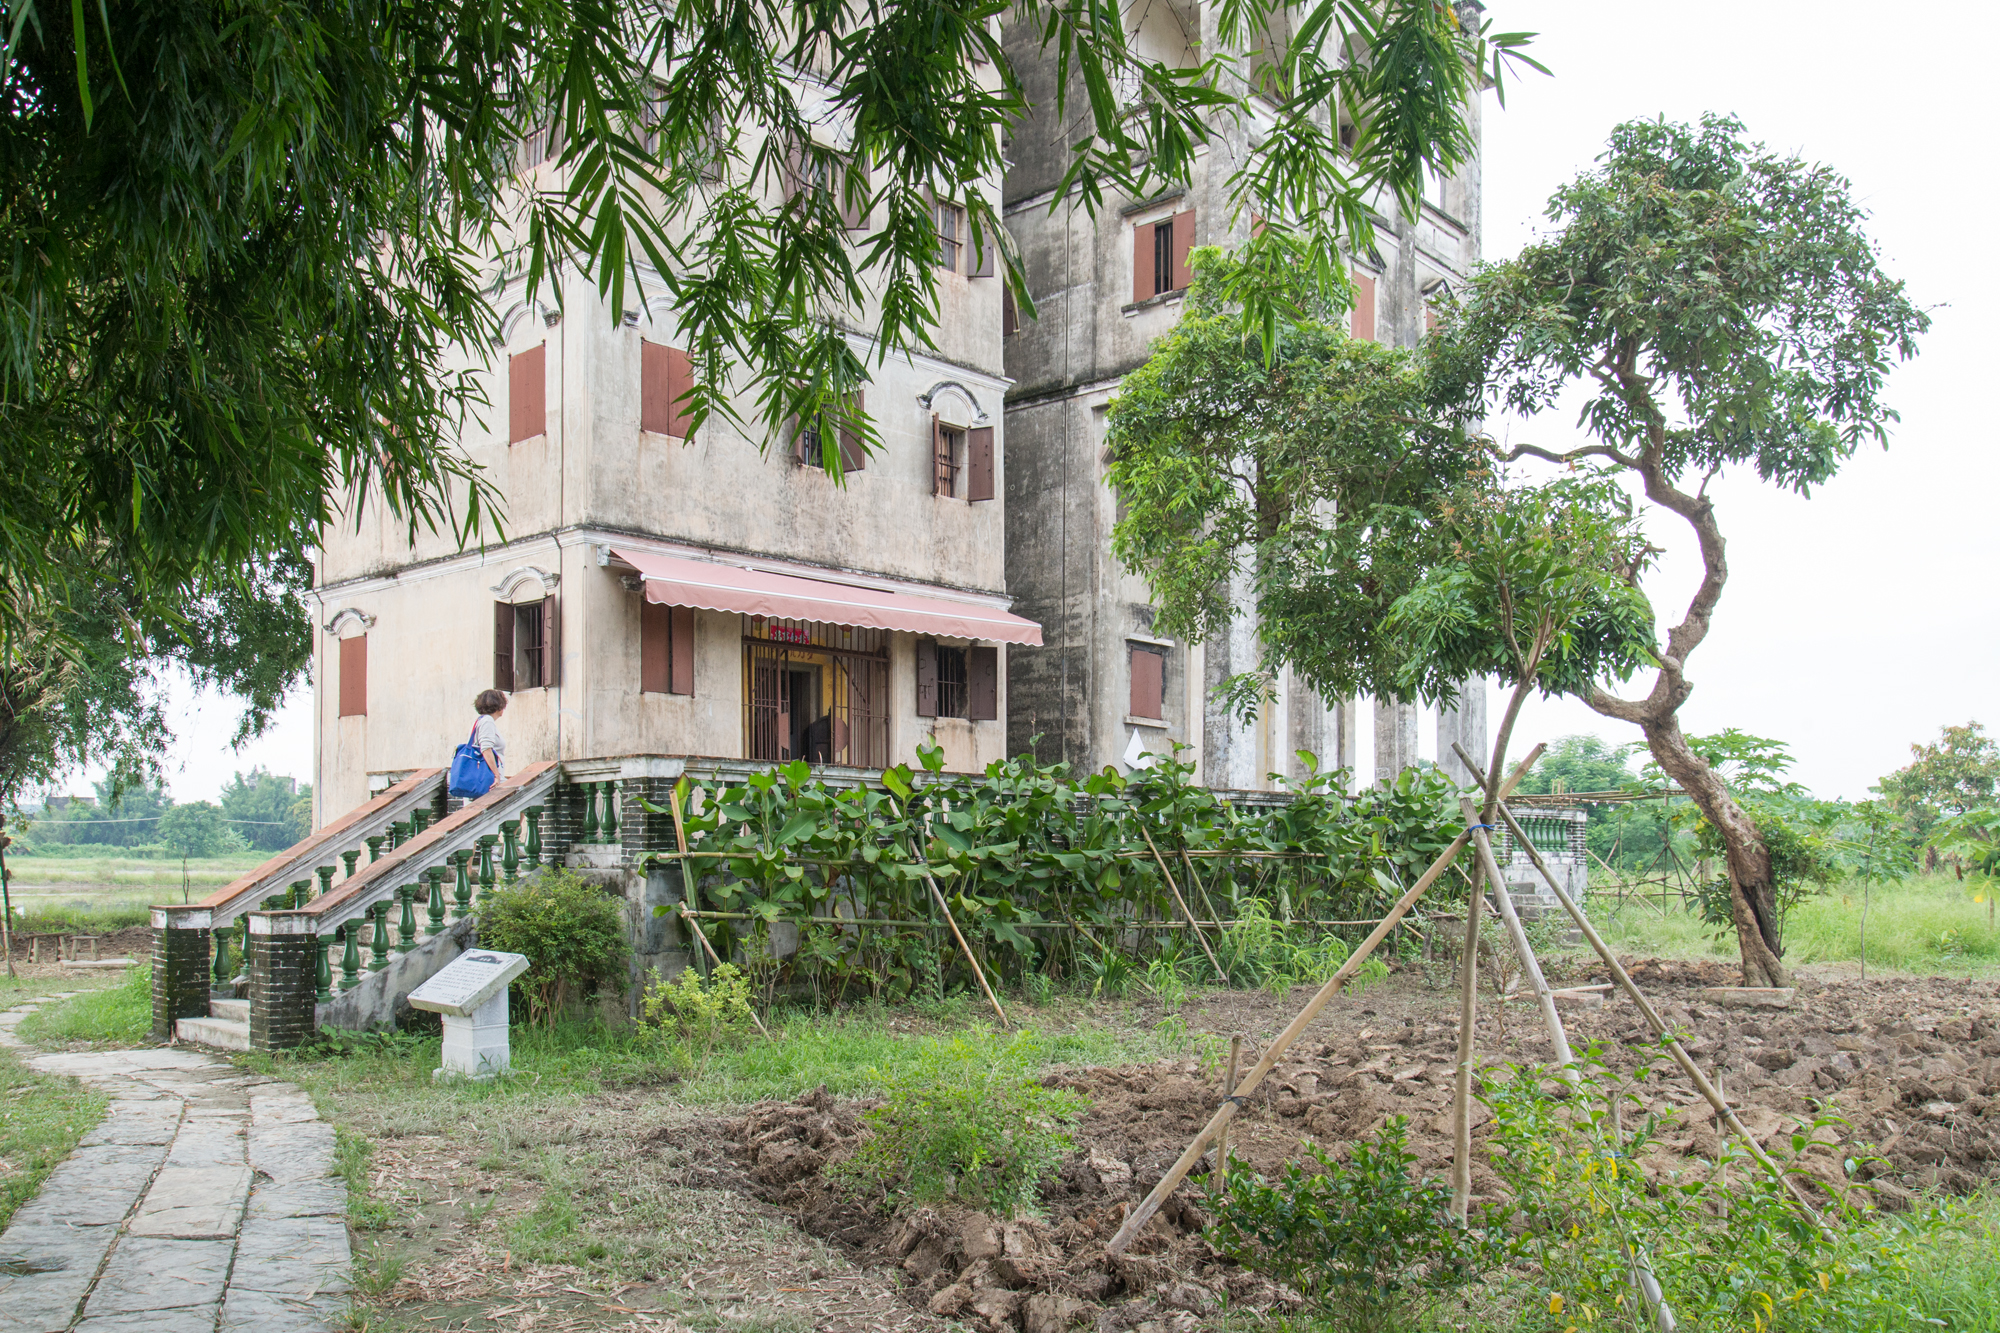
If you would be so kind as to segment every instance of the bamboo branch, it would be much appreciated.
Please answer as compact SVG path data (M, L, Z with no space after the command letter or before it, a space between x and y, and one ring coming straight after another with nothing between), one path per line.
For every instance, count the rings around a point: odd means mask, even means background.
M722 963L713 946L695 924L690 920L690 929L706 952L715 967L720 967ZM754 1009L750 1010L751 1016L758 1029L767 1040L773 1040L772 1035L759 1018ZM685 903L682 903L682 916L689 916Z
M1218 980L1226 979L1218 961L1196 921L1195 917L1179 890L1165 860L1161 855L1146 829L1141 825L1140 830L1160 867L1174 899L1194 933Z
M1460 808L1467 827L1474 832L1474 843L1487 878L1494 886L1496 906L1536 998L1555 1053L1558 1073L1574 1088L1580 1081L1572 1052L1549 986L1527 937L1492 851L1486 827L1481 823L1470 797L1460 796Z

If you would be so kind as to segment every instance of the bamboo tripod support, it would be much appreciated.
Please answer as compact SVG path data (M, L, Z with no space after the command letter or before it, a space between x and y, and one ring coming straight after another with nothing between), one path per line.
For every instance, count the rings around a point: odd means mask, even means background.
M1553 996L1497 865L1486 828L1479 822L1471 798L1461 796L1460 807L1468 828L1474 829L1474 843L1487 880L1493 886L1495 903L1523 970L1534 992L1554 1051L1557 1071L1573 1088L1580 1081L1573 1054Z
M1827 1225L1796 1183L1767 1154L1727 1104L1725 1099L1690 1057L1581 910L1563 888L1501 798L1496 809L1562 907L1609 970L1617 986L1629 997L1656 1035L1664 1041L1672 1059L1719 1118L1742 1141L1755 1161L1787 1190L1805 1218L1818 1230L1830 1234ZM1455 742L1454 749L1476 779L1483 780L1479 767Z
M1150 1193L1128 1216L1106 1248L1108 1253L1121 1254L1229 1123L1242 1103L1256 1089L1285 1052L1422 895L1469 842L1470 833L1461 833L1402 897L1262 1055L1243 1082L1223 1102L1209 1122Z

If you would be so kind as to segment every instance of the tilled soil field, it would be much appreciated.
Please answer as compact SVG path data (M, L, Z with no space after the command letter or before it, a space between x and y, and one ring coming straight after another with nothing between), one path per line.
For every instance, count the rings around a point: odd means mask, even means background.
M822 1173L854 1150L868 1103L841 1103L821 1093L787 1103L762 1103L710 1141L729 1144L724 1174L866 1264L898 1270L911 1305L985 1329L1053 1333L1089 1322L1103 1333L1188 1333L1219 1308L1284 1304L1288 1294L1218 1257L1203 1240L1205 1180L1199 1168L1123 1257L1107 1256L1103 1244L1206 1122L1221 1096L1219 1071L1194 1060L1064 1072L1048 1080L1091 1099L1076 1149L1044 1192L1041 1218L1011 1222L960 1209L904 1208L889 1214L858 1200ZM1726 1095L1752 1133L1774 1147L1821 1111L1844 1117L1848 1142L1876 1150L1885 1161L1869 1170L1883 1206L1897 1207L1924 1189L1963 1194L2000 1175L2000 985L1938 978L1805 984L1792 1009L1729 1008L1704 1001L1700 988L1733 983L1735 971L1717 964L1630 962L1633 975L1702 1066L1718 1073ZM1231 1128L1231 1154L1272 1174L1310 1139L1333 1151L1401 1114L1424 1172L1447 1174L1456 997L1418 988L1406 974L1360 996L1339 998L1282 1061ZM1571 1042L1579 1051L1594 1042L1613 1075L1669 1065L1626 1000L1564 1010ZM1642 1085L1654 1111L1676 1113L1650 1165L1670 1169L1719 1151L1713 1113L1676 1073ZM1484 1065L1546 1060L1549 1048L1532 1003L1518 996L1501 1013L1487 996L1479 1047ZM1193 1019L1196 1031L1246 1033L1245 1066L1307 996L1303 989L1282 1003L1230 995ZM1846 1143L1809 1150L1802 1164L1831 1181L1839 1180ZM1474 1194L1492 1194L1496 1178L1476 1167ZM1483 1137L1483 1108L1475 1107L1475 1150Z

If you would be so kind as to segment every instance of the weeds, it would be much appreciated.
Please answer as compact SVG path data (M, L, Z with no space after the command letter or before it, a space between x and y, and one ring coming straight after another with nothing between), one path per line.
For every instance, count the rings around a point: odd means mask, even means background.
M101 1119L109 1099L71 1079L34 1074L16 1061L11 1054L0 1050L0 1161L12 1168L0 1172L0 1230L19 1206L35 1196L48 1174Z
M706 981L692 968L684 969L674 981L656 981L647 990L641 1001L644 1022L656 1033L687 1051L696 1080L703 1075L718 1044L733 1045L745 1040L755 1021L750 1002L750 982L735 966L723 962Z
M389 1227L395 1220L395 1209L389 1202L372 1197L367 1169L373 1155L373 1144L364 1136L346 1125L335 1125L334 1173L343 1180L348 1190L348 1223L358 1231L377 1231Z
M24 1039L44 1046L76 1042L92 1042L131 1046L150 1042L153 1016L150 968L140 964L127 969L120 984L92 990L55 1004L46 1005L24 1019L18 1031Z
M378 1300L385 1296L401 1282L406 1270L406 1260L392 1251L386 1251L378 1240L371 1245L366 1255L352 1266L351 1278L356 1292L364 1298Z
M1347 1162L1337 1161L1316 1146L1307 1147L1320 1170L1308 1171L1293 1162L1275 1183L1266 1183L1233 1159L1226 1193L1217 1201L1212 1238L1225 1255L1285 1283L1306 1298L1330 1328L1345 1333L1373 1333L1407 1326L1449 1291L1464 1286L1502 1255L1497 1245L1483 1235L1451 1224L1449 1188L1433 1179L1412 1177L1416 1157L1407 1148L1406 1119L1398 1116L1368 1138L1354 1142Z
M929 1043L911 1068L883 1075L887 1104L864 1114L872 1135L840 1169L856 1188L887 1200L927 1202L956 1198L1006 1215L1031 1209L1038 1187L1051 1176L1074 1145L1070 1130L1087 1108L1078 1094L1041 1087L1034 1073L1045 1057L1042 1044L1027 1033L1003 1041L982 1030Z

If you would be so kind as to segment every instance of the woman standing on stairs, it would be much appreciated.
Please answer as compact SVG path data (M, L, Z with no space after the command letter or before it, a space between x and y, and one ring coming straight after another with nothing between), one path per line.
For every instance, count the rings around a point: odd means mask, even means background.
M491 770L496 783L504 777L505 740L496 724L506 710L508 699L506 694L496 689L487 689L477 694L474 704L477 716L473 736L473 743Z

